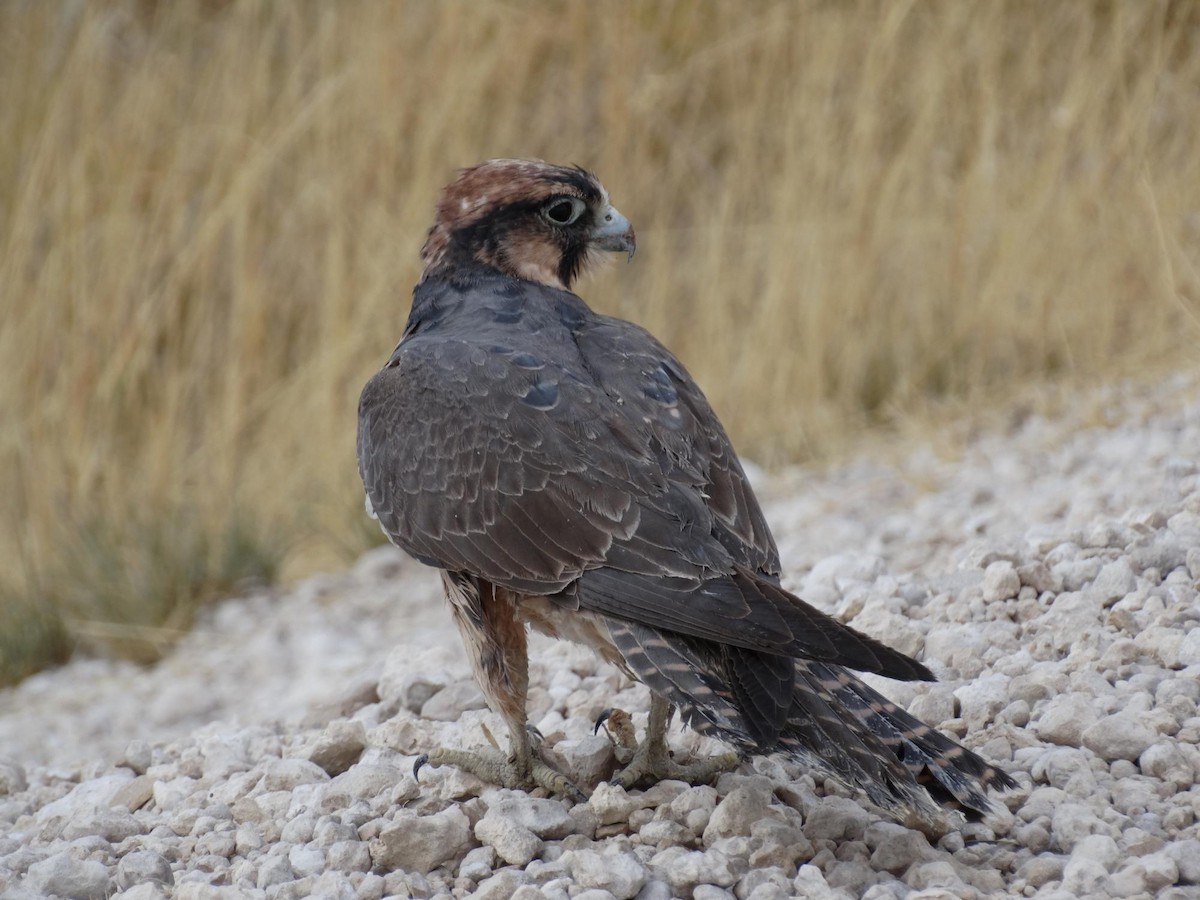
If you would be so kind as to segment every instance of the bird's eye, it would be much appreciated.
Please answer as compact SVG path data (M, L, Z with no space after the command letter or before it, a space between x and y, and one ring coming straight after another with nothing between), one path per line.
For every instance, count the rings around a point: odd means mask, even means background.
M551 222L558 225L569 225L573 223L581 216L585 209L585 203L577 198L560 198L552 201L544 208L544 215Z

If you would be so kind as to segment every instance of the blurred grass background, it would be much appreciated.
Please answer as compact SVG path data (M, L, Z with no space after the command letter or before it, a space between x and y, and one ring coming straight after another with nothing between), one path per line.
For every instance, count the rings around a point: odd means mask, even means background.
M1196 362L1200 292L1200 5L1187 2L599 2L13 2L0 4L0 683L14 680L83 647L151 660L188 626L199 605L241 585L340 565L381 537L364 515L353 452L357 391L398 339L436 193L457 168L491 156L535 156L592 167L639 230L638 260L581 285L592 305L643 322L682 356L708 392L745 455L768 464L825 456L859 435L1051 379L1090 380Z

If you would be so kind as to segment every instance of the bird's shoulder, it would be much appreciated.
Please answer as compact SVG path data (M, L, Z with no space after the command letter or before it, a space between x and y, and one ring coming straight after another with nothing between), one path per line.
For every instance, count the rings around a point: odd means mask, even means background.
M359 465L376 511L407 497L405 518L424 504L433 509L456 497L475 498L458 513L464 518L492 505L536 508L540 520L575 520L583 510L604 520L630 540L639 540L625 530L635 515L642 538L660 546L675 546L679 521L705 539L692 541L698 565L712 565L726 558L758 570L778 571L778 555L755 496L718 418L685 366L648 331L629 321L596 313L571 292L507 277L484 277L456 282L425 282L418 288L403 338L385 367L366 385L360 405ZM397 524L397 531L419 532L416 520Z
M493 417L497 427L514 427L517 418L531 416L546 427L583 420L588 424L583 437L594 439L602 428L624 446L624 451L641 457L662 456L662 463L686 470L715 451L719 457L733 454L731 446L706 397L679 359L647 330L627 320L597 313L571 292L504 276L482 273L470 279L424 281L418 286L404 334L385 366L366 384L360 404L364 415L373 407L387 406L392 417L423 414L437 403L445 416L460 408L482 414L497 412L497 405L512 405L510 413Z
M430 390L452 393L466 380L492 379L549 369L574 371L577 381L589 381L571 332L593 314L582 300L569 292L495 273L480 273L466 280L429 279L420 283L414 291L412 308L400 341L382 370L369 382L363 396L399 389L401 381L408 392L423 385Z

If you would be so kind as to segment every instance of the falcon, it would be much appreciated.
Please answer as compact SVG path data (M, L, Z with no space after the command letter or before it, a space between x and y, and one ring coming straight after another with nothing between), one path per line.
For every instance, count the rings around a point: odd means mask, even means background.
M718 418L684 365L641 326L595 312L570 288L604 252L635 252L635 231L592 172L533 160L493 159L462 171L442 192L421 256L424 265L402 337L384 367L366 384L360 399L357 452L368 508L391 541L421 562L438 569L480 687L508 728L511 751L438 748L416 764L455 765L496 784L582 796L569 777L544 763L527 720L527 629L583 644L648 688L652 697L645 737L614 781L628 786L668 777L701 782L749 755L779 753L833 776L897 820L933 821L945 805L975 818L991 810L985 789L1016 786L1008 775L884 698L854 673L867 672L902 680L932 680L926 666L833 619L781 587L779 552L750 483ZM683 764L672 758L665 735L674 711L689 727L730 744L737 751Z

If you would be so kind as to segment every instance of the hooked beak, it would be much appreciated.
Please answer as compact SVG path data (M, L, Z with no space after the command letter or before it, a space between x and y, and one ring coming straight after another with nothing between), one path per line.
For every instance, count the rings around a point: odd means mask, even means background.
M633 258L636 248L636 239L634 230L628 219L615 208L609 205L600 216L598 224L591 232L591 243L599 249L617 252L627 252L629 260Z

